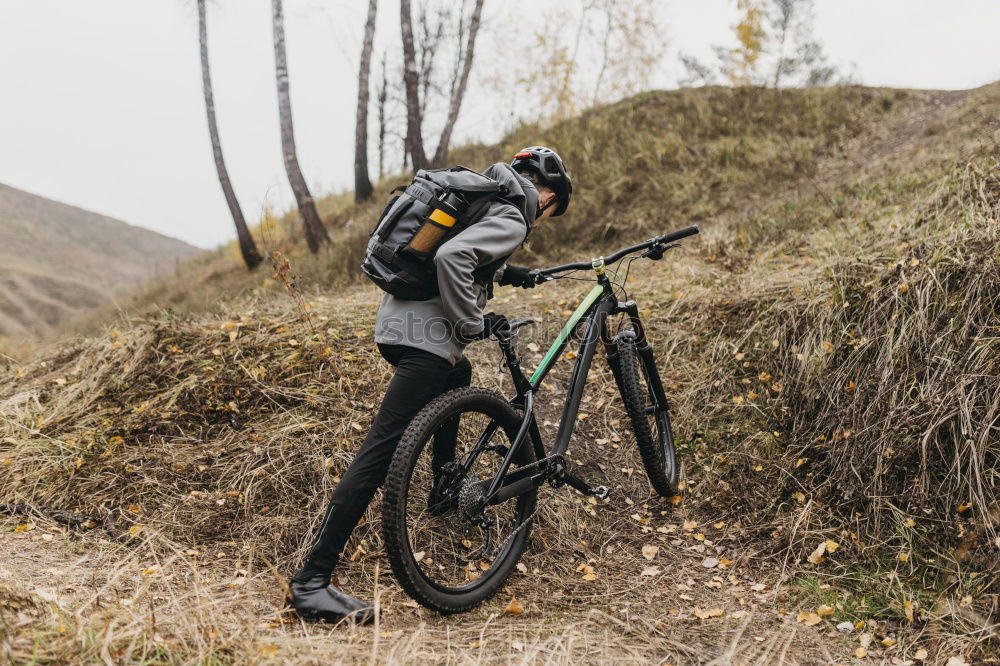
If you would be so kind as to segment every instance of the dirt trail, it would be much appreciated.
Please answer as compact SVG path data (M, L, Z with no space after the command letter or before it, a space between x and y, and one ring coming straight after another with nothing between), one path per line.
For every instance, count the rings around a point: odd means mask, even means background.
M379 626L373 628L312 626L280 621L278 584L266 566L206 553L165 562L86 537L81 540L41 526L16 534L11 520L0 527L0 629L2 650L15 660L34 651L38 640L62 641L62 657L73 661L75 653L93 654L108 663L123 663L139 656L139 647L130 656L121 646L134 643L161 647L180 661L196 661L210 653L239 662L336 663L341 661L478 663L713 663L808 664L848 662L856 643L796 622L798 611L783 602L775 571L753 572L743 563L707 568L705 558L726 537L695 542L695 531L645 537L660 546L658 554L641 568L658 571L614 571L618 559L634 570L636 560L612 555L596 564L601 575L617 577L618 594L589 594L586 583L540 573L515 577L503 595L468 615L442 617L415 606L381 572L379 585L370 587L382 607ZM518 598L522 614L506 613L511 595ZM368 581L350 580L350 588L368 588ZM690 549L695 543L708 544L703 554Z

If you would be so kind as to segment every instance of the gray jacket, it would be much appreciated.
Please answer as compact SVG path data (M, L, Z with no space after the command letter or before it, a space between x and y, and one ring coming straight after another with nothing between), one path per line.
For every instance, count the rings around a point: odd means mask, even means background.
M483 173L508 187L507 199L513 203L492 202L482 219L456 235L438 248L434 259L440 294L426 301L405 300L386 294L380 305L375 326L375 342L379 344L394 344L416 347L445 358L453 364L461 358L465 345L483 330L483 310L487 301L487 284L473 276L476 269L498 261L512 254L525 239L528 231L524 220L534 221L537 208L538 194L532 183L515 172L506 164L496 163ZM502 267L493 278L499 278Z

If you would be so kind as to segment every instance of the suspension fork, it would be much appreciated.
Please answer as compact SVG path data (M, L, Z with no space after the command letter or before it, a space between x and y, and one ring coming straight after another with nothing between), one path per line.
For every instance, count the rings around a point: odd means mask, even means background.
M639 316L637 305L634 301L617 302L609 315L624 313L629 317L635 336L637 347L641 348L648 345L644 326ZM612 354L616 352L615 344L616 340L611 337L607 324L607 319L602 320L601 333L601 340L605 347L606 354Z
M620 359L617 352L617 340L625 335L634 336L639 360L643 363L648 384L658 408L666 409L668 405L660 376L655 363L652 347L646 336L645 328L639 316L637 304L632 300L624 302L619 302L612 313L623 313L628 316L632 327L632 331L622 331L612 338L605 321L601 331L601 340L605 347L606 357L617 385L622 389Z

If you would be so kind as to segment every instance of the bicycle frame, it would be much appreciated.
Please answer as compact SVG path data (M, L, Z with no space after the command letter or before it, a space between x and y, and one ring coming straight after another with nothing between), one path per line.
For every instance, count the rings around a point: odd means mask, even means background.
M614 293L611 282L605 274L603 261L596 260L593 267L597 275L597 283L587 294L569 318L529 379L525 377L512 344L512 334L497 337L517 393L510 403L523 411L524 415L517 434L484 496L486 504L499 503L538 487L548 480L557 485L565 483L587 494L600 494L602 490L593 488L567 472L564 460L574 429L584 390L599 340L603 342L609 355L614 351L614 342L607 329L608 315L624 313L630 317L639 347L645 346L644 330L639 319L637 305L631 301L620 303ZM577 328L585 326L569 383L558 430L552 448L546 452L534 415L534 397L555 362L564 352ZM529 438L537 460L508 474L511 465L521 446L527 446ZM467 471L496 430L495 425L484 432L470 454L465 466ZM662 387L656 387L658 395L662 397Z

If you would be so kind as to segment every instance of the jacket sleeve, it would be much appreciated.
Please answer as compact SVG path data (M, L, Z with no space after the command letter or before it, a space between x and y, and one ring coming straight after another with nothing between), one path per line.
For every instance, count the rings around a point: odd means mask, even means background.
M439 248L434 259L443 311L449 321L456 336L462 342L467 342L483 331L483 313L477 298L479 290L475 284L474 270L512 254L525 239L526 229L520 213L511 205L499 203L491 206L489 213L476 223L462 231Z

